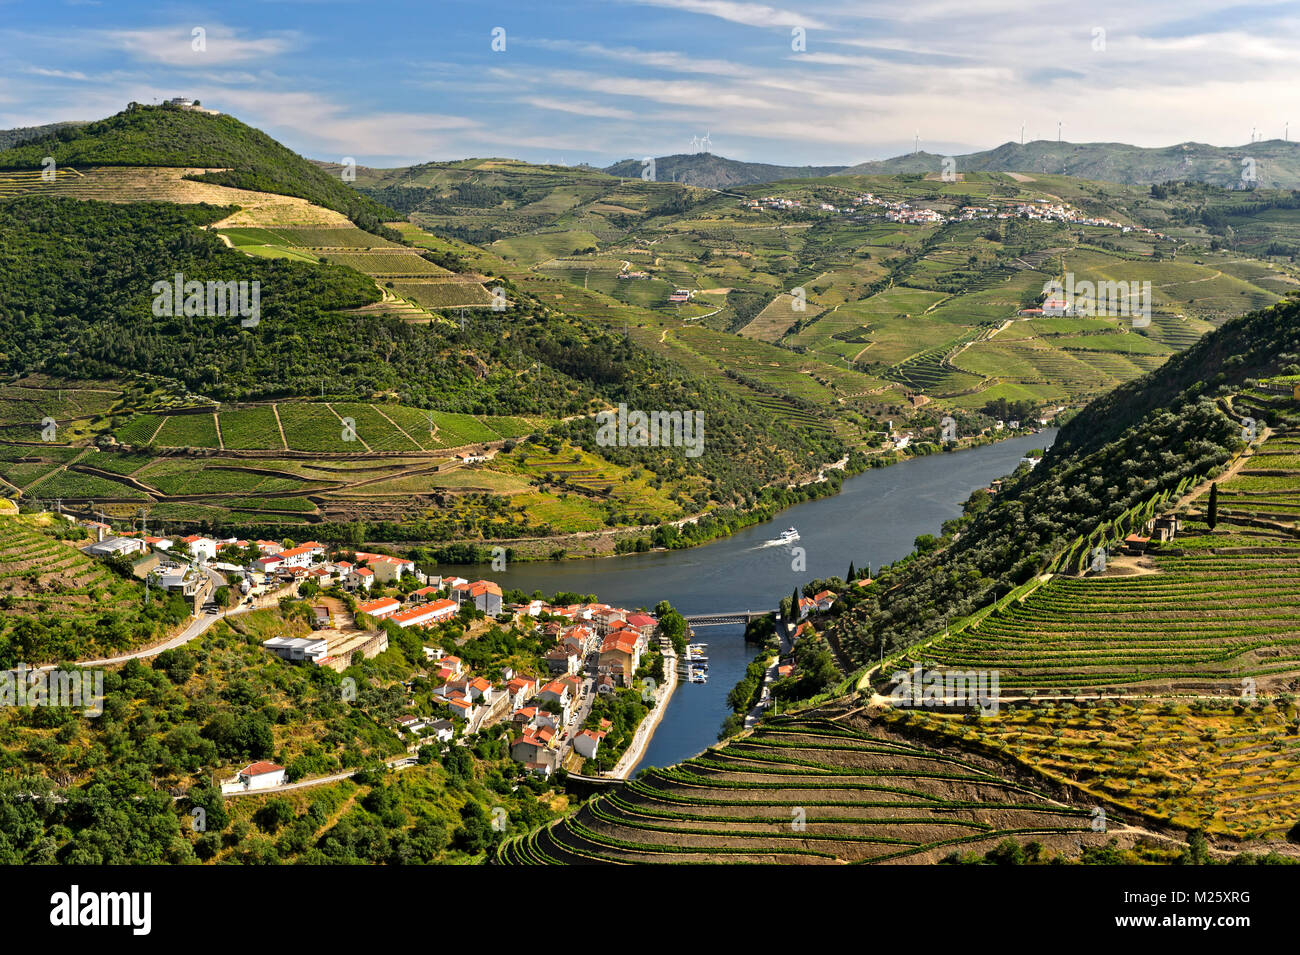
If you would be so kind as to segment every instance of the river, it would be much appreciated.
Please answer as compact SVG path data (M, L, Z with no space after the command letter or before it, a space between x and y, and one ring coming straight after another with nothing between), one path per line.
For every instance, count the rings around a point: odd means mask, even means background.
M768 522L700 547L611 558L537 562L512 562L504 573L484 564L454 569L471 580L482 576L523 591L592 593L611 605L649 608L665 598L683 614L772 609L797 586L816 578L845 575L851 560L859 570L869 564L873 570L910 552L918 534L939 532L943 522L961 514L961 505L973 490L1013 471L1028 450L1050 446L1055 429L969 450L917 458L846 479L839 494L795 505ZM729 710L725 699L753 657L754 648L744 643L742 625L698 628L695 639L709 644L710 671L708 684L680 684L638 767L671 765L712 745ZM793 569L799 554L775 539L788 525L798 529L805 570Z

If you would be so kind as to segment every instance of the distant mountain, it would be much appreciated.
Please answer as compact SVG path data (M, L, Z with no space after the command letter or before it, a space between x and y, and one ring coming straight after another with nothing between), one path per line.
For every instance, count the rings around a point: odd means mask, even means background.
M88 124L88 121L70 121L31 127L21 127L5 130L0 130L0 149L6 149L29 140L55 133L62 129L80 127Z
M1243 183L1243 172L1253 172L1255 184L1262 188L1300 188L1300 143L1272 140L1235 147L1222 147L1190 142L1159 148L1143 148L1120 143L1073 143L1038 140L1023 144L1008 142L990 150L955 156L955 172L1008 172L1062 174L1085 179L1140 186L1177 180L1192 180L1230 188ZM942 172L944 156L921 152L884 160L866 162L844 169L842 174L859 175Z
M839 166L788 166L732 160L709 153L675 155L655 158L654 178L658 181L672 181L705 188L718 189L788 179L818 177L836 174L845 167ZM642 176L644 165L641 159L627 159L605 168L604 172L616 176L629 178Z

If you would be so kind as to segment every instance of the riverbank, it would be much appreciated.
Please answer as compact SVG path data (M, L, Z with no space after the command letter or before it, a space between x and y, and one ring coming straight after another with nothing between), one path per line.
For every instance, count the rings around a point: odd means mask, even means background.
M656 688L656 700L654 705L638 727L632 742L609 773L612 778L625 779L640 761L668 707L677 686L677 660L674 649L669 645L665 645L663 662L665 678L662 684Z
M912 552L917 535L939 532L944 521L960 516L970 492L1010 473L1031 450L1052 445L1054 430L959 452L920 456L895 466L874 468L844 481L840 493L802 502L780 516L779 523L749 527L699 547L632 554L621 560L512 561L494 569L490 563L446 569L472 580L482 576L523 594L598 593L601 601L615 606L650 607L665 599L682 615L695 616L745 609L775 608L794 588L818 578L844 577L851 560L857 568L878 567ZM638 767L672 765L716 743L718 731L734 710L726 698L760 649L744 640L744 624L725 624L696 629L699 638L709 642L709 682L680 685L659 720ZM796 553L776 532L790 524L797 528L801 536Z
M956 454L1035 436L1042 432L1036 429L1002 436L981 435L944 452L925 442L905 449L879 449L851 454L820 469L815 478L781 488L767 487L763 493L782 496L780 500L773 500L747 510L719 509L709 510L660 525L654 524L533 537L492 539L465 546L474 551L475 560L465 560L463 548L455 554L444 548L426 546L438 563L450 566L488 564L495 559L493 551L504 547L510 562L540 563L664 553L696 548L733 536L749 528L772 521L783 512L809 502L840 494L844 481L875 470L949 454ZM363 547L409 550L416 545L411 541L366 541ZM656 538L669 538L670 546L655 543Z

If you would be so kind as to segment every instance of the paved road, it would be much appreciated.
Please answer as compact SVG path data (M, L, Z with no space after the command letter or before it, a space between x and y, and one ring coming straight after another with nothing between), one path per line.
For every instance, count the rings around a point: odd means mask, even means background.
M76 661L75 665L85 667L98 667L115 665L136 659L146 659L157 655L167 650L182 646L201 635L220 619L248 612L269 605L260 601L251 605L243 604L231 609L217 613L209 613L203 612L194 618L180 634L162 643L142 649L106 658L80 661ZM31 669L38 670L52 670L58 668L55 663ZM213 571L207 571L211 577L220 579L220 575Z
M334 774L328 776L306 779L269 788L253 790L235 791L223 793L226 798L231 798L246 795L265 795L335 783L349 778L356 774L356 770L350 770ZM386 764L395 770L400 770L418 764L418 758L414 756L402 756L387 760Z

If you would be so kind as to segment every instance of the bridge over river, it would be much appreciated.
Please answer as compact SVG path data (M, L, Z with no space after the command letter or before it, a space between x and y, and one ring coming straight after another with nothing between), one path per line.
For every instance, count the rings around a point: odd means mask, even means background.
M692 628L741 624L747 624L751 621L771 613L772 611L760 611L742 610L744 611L720 612L684 616L686 623Z

